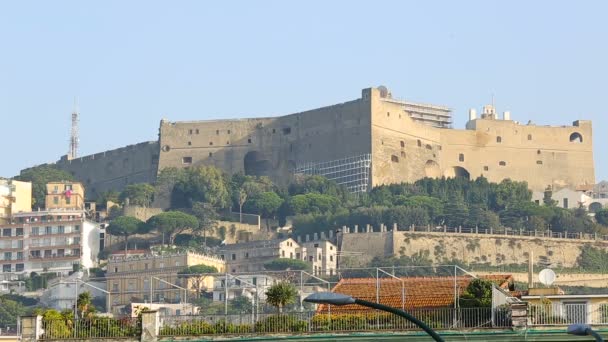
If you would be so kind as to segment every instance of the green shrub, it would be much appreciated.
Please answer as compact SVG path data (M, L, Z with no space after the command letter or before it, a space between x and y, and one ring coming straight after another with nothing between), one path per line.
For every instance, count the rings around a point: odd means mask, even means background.
M308 323L292 315L274 315L266 318L255 323L254 327L256 332L304 332L308 330Z

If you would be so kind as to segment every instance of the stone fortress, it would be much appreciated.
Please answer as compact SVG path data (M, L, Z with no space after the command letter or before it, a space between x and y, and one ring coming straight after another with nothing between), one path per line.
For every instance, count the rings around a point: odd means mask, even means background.
M452 129L451 109L441 106L417 103L395 99L386 87L362 89L361 97L352 101L279 117L177 122L161 120L158 141L146 142L71 160L65 155L56 164L84 183L91 198L107 190L119 190L129 183L153 182L162 168L213 165L230 174L240 172L250 175L268 176L276 182L285 184L296 173L323 175L345 185L352 191L366 191L377 185L413 181L426 177L464 177L472 179L482 175L494 183L507 178L527 182L532 190L542 191L548 186L559 188L595 184L592 139L592 125L590 121L576 121L570 126L557 127L518 123L505 111L501 119L492 105L485 106L479 116L472 108L465 129Z

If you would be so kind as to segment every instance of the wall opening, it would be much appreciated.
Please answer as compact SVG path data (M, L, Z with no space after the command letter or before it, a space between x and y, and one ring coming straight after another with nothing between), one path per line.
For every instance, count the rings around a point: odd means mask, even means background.
M406 157L406 153L403 151L401 151L401 157L404 158Z
M532 140L532 135L530 134L528 134L527 138L528 140Z
M573 143L581 143L583 142L583 138L581 134L577 132L575 132L571 134L569 140Z
M245 155L244 160L244 165L245 175L258 176L268 176L272 168L270 161L266 159L262 153L255 151L250 151Z
M594 213L595 213L603 208L602 204L598 202L594 202L589 205L589 212Z
M496 142L498 143L502 143L502 137L501 136L497 136L496 138Z
M403 149L405 146L405 142L404 141L400 141L400 145Z
M291 132L291 127L286 127L282 129L283 134L286 135L290 134Z
M432 146L430 144L426 144L428 145L425 145L426 149L431 150L432 150Z
M391 155L391 161L397 163L399 162L399 157L395 155Z
M543 164L543 161L539 160L538 161L537 159L536 164L541 165Z
M422 144L421 140L417 140L417 144L419 148L420 146L421 148Z
M460 153L459 156L459 160L460 162L464 162L464 154Z
M506 166L506 162L504 161L500 161L499 164L501 166Z
M182 164L192 164L192 157L183 157L182 160Z
M465 168L457 166L456 166L446 170L444 174L446 178L459 178L470 179L470 173Z

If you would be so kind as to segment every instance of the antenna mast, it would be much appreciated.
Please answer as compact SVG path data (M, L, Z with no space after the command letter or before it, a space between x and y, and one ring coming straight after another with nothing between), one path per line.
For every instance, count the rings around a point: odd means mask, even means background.
M72 117L71 122L70 148L68 155L68 159L73 159L77 158L78 152L79 140L78 127L79 117L78 100L75 96L74 101L74 108L71 117Z

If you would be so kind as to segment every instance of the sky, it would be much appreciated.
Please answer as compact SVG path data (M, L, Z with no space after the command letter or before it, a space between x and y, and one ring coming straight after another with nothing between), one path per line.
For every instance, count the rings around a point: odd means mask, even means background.
M480 108L494 99L498 112L509 110L514 120L545 125L569 125L580 118L594 121L594 153L597 180L608 179L608 145L606 141L608 117L602 104L607 92L608 72L608 2L512 1L378 1L118 1L0 1L0 136L2 140L0 176L12 177L23 168L56 160L67 153L74 98L78 98L80 113L80 156L156 139L161 118L173 121L284 115L359 98L363 88L385 84L397 98L452 107L456 128L464 128L468 108Z

